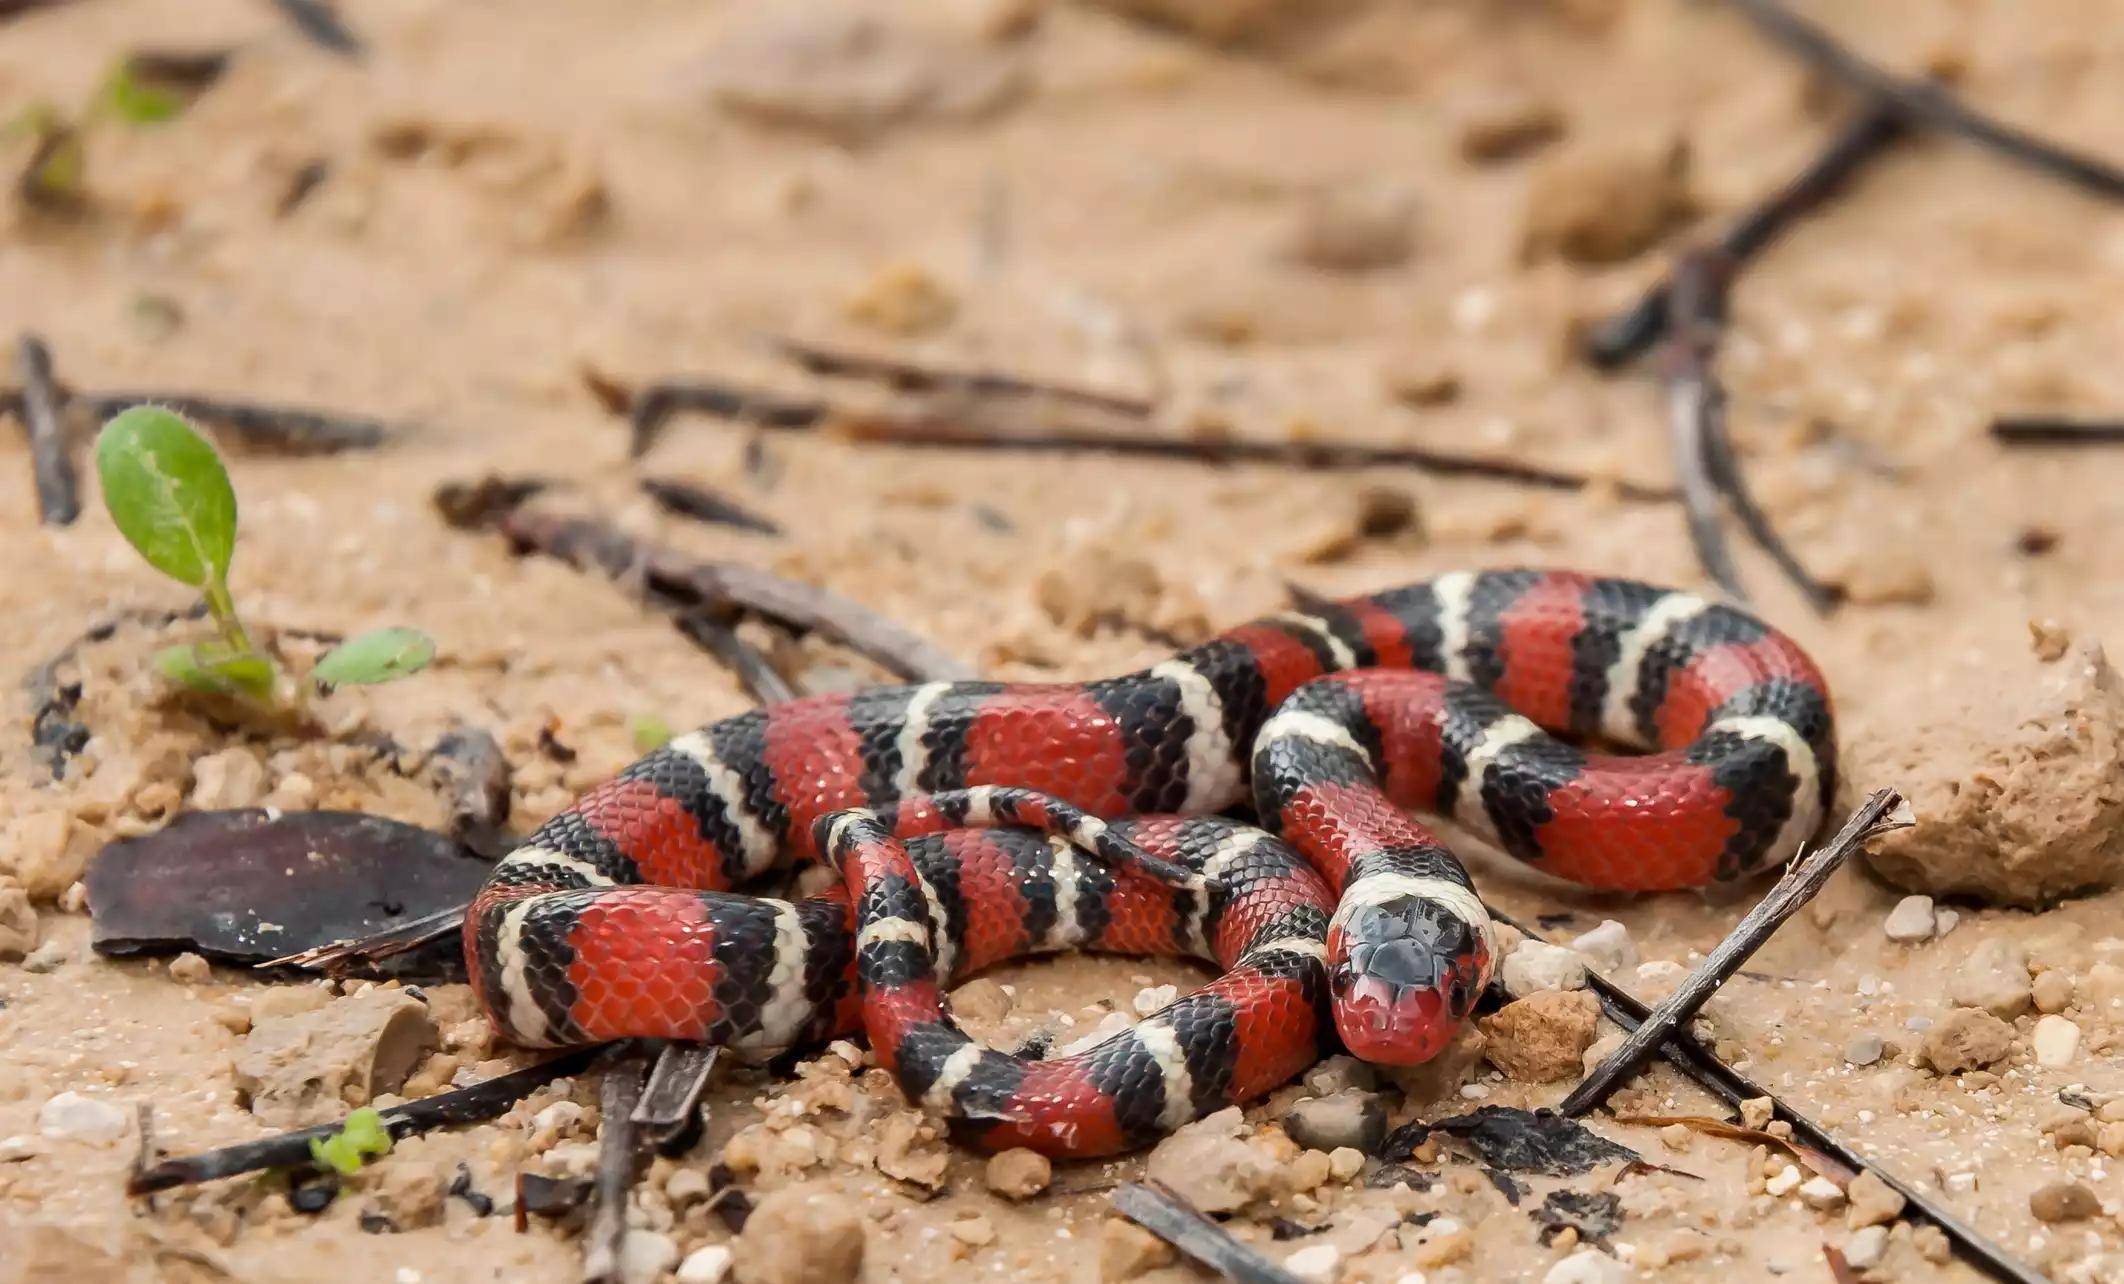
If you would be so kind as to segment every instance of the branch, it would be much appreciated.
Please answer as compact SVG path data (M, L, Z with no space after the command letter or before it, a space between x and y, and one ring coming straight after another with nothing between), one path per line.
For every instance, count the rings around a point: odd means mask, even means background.
M46 526L68 526L79 516L80 506L77 472L71 457L65 423L66 396L55 381L49 349L35 333L23 333L18 343L18 366L23 384L17 405L27 430L40 520Z
M1912 825L1907 806L1896 790L1884 789L1873 793L1827 845L1795 861L1766 895L1663 1003L1638 1025L1637 1029L1566 1097L1557 1110L1568 1117L1578 1117L1601 1104L1632 1076L1667 1036L1690 1021L1703 1005L1789 918L1812 899L1848 858L1873 838Z
M2005 445L2062 445L2067 446L2110 445L2124 443L2124 421L2080 420L2058 416L2022 415L1997 417L1990 427L1991 437Z
M1182 1253L1225 1278L1245 1284L1304 1284L1298 1277L1246 1245L1162 1183L1132 1182L1119 1187L1111 1198L1115 1210L1177 1248Z

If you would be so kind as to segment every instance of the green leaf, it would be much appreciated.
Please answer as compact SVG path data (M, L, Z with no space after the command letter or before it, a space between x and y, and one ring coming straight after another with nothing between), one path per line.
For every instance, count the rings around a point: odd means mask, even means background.
M322 658L312 672L312 680L323 686L381 683L406 677L426 667L434 658L435 646L433 639L420 630L404 627L377 630L345 641Z
M185 644L164 649L154 655L154 665L163 676L180 685L211 694L239 695L270 701L275 679L274 667L267 658L254 652L234 652L213 644Z
M176 413L146 405L129 408L111 419L100 433L97 445L97 464L105 505L119 531L151 565L174 579L202 590L225 579L233 552L237 520L236 496L226 471L212 446Z
M377 1157L390 1153L392 1143L377 1111L371 1107L353 1111L338 1132L329 1137L311 1139L309 1149L313 1159L321 1166L334 1170L344 1176L352 1176L359 1172L367 1158Z
M667 722L655 715L641 715L633 719L630 725L631 734L637 752L646 753L667 743L674 737L674 732Z
M133 124L154 124L172 119L181 112L185 104L182 97L166 89L140 79L130 59L117 63L106 84L106 98L113 113L121 119Z

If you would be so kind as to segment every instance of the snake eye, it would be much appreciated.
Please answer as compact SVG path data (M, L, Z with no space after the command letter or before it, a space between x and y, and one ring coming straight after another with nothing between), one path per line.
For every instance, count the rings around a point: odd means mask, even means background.
M1356 970L1352 963L1346 960L1336 965L1331 975L1331 989L1338 994L1347 992L1356 979Z

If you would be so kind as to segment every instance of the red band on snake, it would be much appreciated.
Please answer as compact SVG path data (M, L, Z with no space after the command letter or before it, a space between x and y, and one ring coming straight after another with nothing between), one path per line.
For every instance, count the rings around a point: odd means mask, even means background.
M1078 684L934 683L807 699L727 719L659 748L545 823L497 868L467 918L466 947L476 990L500 1033L523 1045L558 1045L639 1036L703 1040L766 1055L860 1026L905 1091L978 1143L1084 1156L1129 1149L1202 1114L1270 1090L1340 1043L1362 1058L1408 1065L1437 1055L1465 1020L1496 963L1490 923L1460 862L1409 811L1436 813L1536 868L1595 888L1654 891L1735 879L1789 858L1820 824L1834 786L1833 710L1820 672L1792 640L1737 609L1634 582L1543 570L1466 573L1245 625L1139 673ZM1017 953L1075 947L1203 955L1226 969L1219 980L1087 1050L1043 1060L981 1048L951 1022L944 995L951 981ZM797 905L723 891L786 862L826 856L838 863L845 888ZM1206 816L1251 801L1262 831ZM1596 739L1643 751L1609 755L1579 746Z

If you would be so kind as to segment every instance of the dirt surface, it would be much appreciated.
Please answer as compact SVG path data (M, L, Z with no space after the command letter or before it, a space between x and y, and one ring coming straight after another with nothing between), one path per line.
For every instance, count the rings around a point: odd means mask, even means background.
M90 127L84 212L0 211L0 334L41 331L75 387L214 392L334 407L411 425L379 452L296 460L225 444L243 506L235 595L258 628L346 631L410 621L439 639L438 665L404 684L332 696L313 736L234 727L167 700L143 658L189 626L123 627L72 665L91 739L60 780L30 753L28 697L0 741L0 869L35 902L37 966L0 960L0 1279L570 1280L580 1271L572 1232L432 1197L460 1165L507 1210L518 1171L580 1172L595 1130L594 1082L545 1089L500 1122L405 1144L313 1217L265 1178L126 1202L137 1102L171 1154L271 1132L238 1099L233 1065L256 1019L311 1002L227 968L96 958L76 881L94 851L193 806L349 807L439 825L434 790L363 746L372 730L423 747L458 719L492 730L514 765L513 823L526 828L632 758L640 719L687 727L748 707L733 678L622 589L439 522L432 488L494 471L564 478L553 505L848 593L1001 679L1102 676L1284 603L1287 583L1333 595L1483 565L1564 565L1702 588L1676 506L1621 498L1612 482L1669 476L1652 368L1604 379L1573 356L1572 335L1640 290L1679 246L1794 170L1832 130L1843 105L1720 8L1674 0L1083 5L982 0L850 16L814 6L347 3L367 59L334 58L250 0L84 0L0 21L0 106L82 103L127 50L233 46L227 74L169 124ZM1836 691L1850 796L1894 783L1953 824L1882 868L1925 892L1927 857L1999 867L1940 872L1942 902L1886 932L1905 890L1849 869L1710 1006L1714 1038L1745 1070L2059 1280L2124 1279L2113 1156L2124 1148L2124 939L2117 934L2115 688L2087 644L2124 636L2124 583L2112 571L2123 455L2001 451L1983 433L1994 412L2124 408L2124 213L1953 143L1902 145L1743 277L1721 363L1748 469L1777 524L1853 601L1818 620L1760 558L1743 561L1760 610L1810 647ZM1812 1206L1784 1156L1722 1139L1595 1121L1668 1171L1534 1179L1519 1209L1450 1147L1422 1192L1298 1154L1275 1125L1298 1086L1247 1113L1277 1176L1231 1220L1237 1233L1323 1280L1828 1279L1822 1244L1852 1245L1866 1216ZM636 1216L680 1254L732 1239L699 1179L720 1157L755 1198L808 1179L855 1212L865 1279L1186 1277L1107 1219L1105 1190L1142 1162L1059 1166L1052 1189L1020 1202L992 1193L981 1160L938 1143L851 1051L717 1086L704 1143L652 1170ZM581 379L704 374L876 408L875 386L810 380L759 342L772 333L1158 398L1156 431L1471 448L1608 479L1580 495L1386 469L1362 475L907 450L681 418L642 462ZM2101 0L1937 5L1901 0L1832 11L1844 35L1891 66L1947 74L1972 101L2080 147L2124 158L2124 47ZM25 673L101 619L188 601L131 555L94 501L70 529L37 526L26 450L1 433L0 673ZM1614 974L1655 996L1738 918L1751 892L1631 899L1574 892L1471 850L1486 892L1565 939L1616 918L1640 957ZM1064 960L1002 970L983 1033L1081 1030L1198 971L1152 960ZM1506 1079L1468 1045L1386 1093L1393 1121L1558 1100L1569 1085ZM487 1077L524 1059L488 1045L462 986L426 990L439 1038L405 1092ZM635 489L645 472L716 486L782 523L776 538L662 517ZM1543 1244L1529 1214L1552 1188L1618 1195L1622 1219L1595 1262L1574 1230ZM736 1249L747 1279L795 1279L768 1245L849 1234L793 1196ZM1872 1270L1883 1280L1966 1278L1931 1235L1895 1223ZM782 668L821 689L880 676L831 646L760 633ZM1717 1115L1718 1105L1661 1068L1615 1099L1618 1115ZM46 1135L63 1093L121 1107L111 1140ZM324 178L291 204L291 182L313 161ZM1359 523L1405 499L1415 520Z

